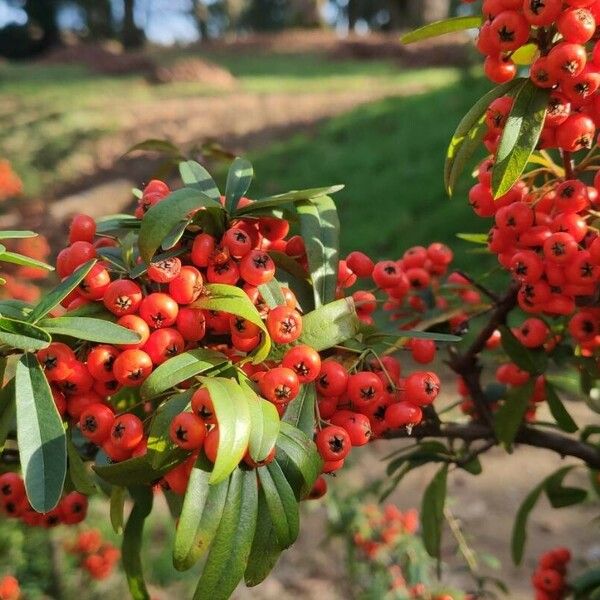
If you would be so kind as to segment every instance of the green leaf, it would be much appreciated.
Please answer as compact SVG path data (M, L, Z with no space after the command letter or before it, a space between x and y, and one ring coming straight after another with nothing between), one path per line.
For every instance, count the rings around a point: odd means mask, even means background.
M239 383L247 397L251 421L248 451L250 456L255 462L259 463L263 461L267 458L274 447L280 430L280 419L276 407L270 402L258 396L248 383L243 380Z
M312 286L308 279L308 275L305 270L301 267L297 261L281 252L272 251L268 253L274 261L276 266L276 277L280 284L290 289L295 295L299 305L303 312L308 312L314 308L314 298Z
M142 398L148 400L154 398L175 387L180 383L187 380L196 375L207 371L228 361L222 353L207 349L199 348L194 350L188 351L171 358L156 368L144 382L140 388L140 394Z
M360 332L361 324L355 309L354 302L351 298L343 298L320 307L304 316L302 332L299 341L312 347L318 351L324 350L341 343L355 336Z
M570 470L556 472L546 479L544 489L547 497L553 508L561 508L570 506L581 503L586 500L588 494L585 489L563 485L563 481Z
M259 293L269 308L274 308L280 305L285 305L286 301L282 291L280 283L275 278L269 282L258 286Z
M333 186L293 191L260 199L236 211L236 216L241 216L274 208L303 201L309 201L315 198L336 193L345 187L342 185L335 185Z
M274 461L268 465L257 470L261 488L264 493L279 547L283 549L287 548L293 544L297 538L299 531L299 511L298 502L292 489L278 463Z
M118 536L123 532L124 516L124 506L126 491L125 487L121 486L112 486L110 500L110 519L113 530Z
M173 549L173 564L179 570L186 570L192 567L208 550L214 538L222 518L228 494L230 480L226 479L215 485L210 485L209 481L212 464L202 455L197 461L191 473L178 525L176 531Z
M259 313L244 291L238 287L224 284L206 284L204 295L190 306L207 310L213 310L226 312L246 319L256 325L262 330L261 341L253 355L253 362L256 364L263 362L268 355L271 347L271 341L266 327Z
M340 225L336 207L332 199L328 196L320 196L307 201L302 201L297 204L297 211L299 216L301 233L305 243L309 268L314 290L315 304L317 308L334 300L336 292L338 268L339 236Z
M5 230L0 232L0 240L11 239L18 239L33 238L39 236L36 232L25 230Z
M202 383L209 391L215 412L215 416L219 426L219 442L216 460L210 478L210 483L214 485L227 478L233 471L242 459L247 449L250 435L251 420L247 397L239 385L233 380L220 377L201 377Z
M116 463L112 464L100 464L97 458L97 463L93 468L97 475L112 485L121 485L125 486L134 485L145 485L152 484L159 480L164 474L171 470L182 462L187 458L188 454L182 450L178 449L171 452L166 453L159 469L154 469L149 462L146 456L137 457Z
M210 207L222 209L221 204L195 188L183 188L172 193L163 200L150 208L146 213L142 222L139 235L139 251L142 258L146 263L150 263L155 252L177 224L192 212L202 207Z
M67 469L67 452L65 431L48 383L41 366L34 355L26 353L19 360L16 367L15 382L15 390L17 425L17 435L21 464L28 498L35 511L48 512L58 504L63 490Z
M495 87L478 100L462 119L453 135L447 150L444 171L444 179L447 192L451 197L454 190L455 184L463 169L468 159L472 154L484 131L482 126L487 108L492 101L512 91L519 86L523 85L525 79L519 78Z
M547 379L545 384L546 400L550 411L557 424L561 427L562 430L567 432L572 433L578 430L578 426L565 408L554 387Z
M442 530L444 519L444 507L447 489L447 484L448 464L444 464L436 474L426 489L423 496L421 512L421 519L423 543L429 555L439 560L441 552L441 542Z
M508 327L503 325L499 327L501 334L501 340L503 349L509 357L520 369L524 370L533 375L539 375L545 372L547 365L547 353L543 350L532 350L523 346Z
M15 381L14 378L7 382L0 391L0 454L3 450L9 433L15 426L16 406L15 401Z
M20 254L11 252L5 250L0 252L0 261L18 265L21 266L40 268L49 271L54 271L54 267L43 262Z
M125 153L123 157L136 151L148 151L157 152L178 159L183 159L184 157L178 147L168 140L154 139L148 139L130 147Z
M533 393L534 382L531 380L521 386L512 388L507 394L504 403L496 413L494 417L494 430L497 438L507 449L511 446L520 427Z
M194 595L194 600L228 600L243 576L249 556L256 527L258 504L258 489L255 472L238 469L232 473L224 511L216 534L208 555Z
M431 23L410 32L402 36L400 41L404 44L409 44L434 37L437 37L448 33L481 27L482 20L482 16L462 16L460 17L455 17Z
M548 482L556 479L560 481L574 467L568 466L560 469L545 479L529 493L521 505L517 513L513 527L511 539L511 552L513 561L516 565L520 564L523 557L524 549L527 537L527 522L530 514L546 486Z
M112 215L109 215L96 219L97 226L96 231L97 234L113 234L124 230L139 229L141 226L141 220L129 214L116 214Z
M0 316L0 342L14 348L29 351L39 350L47 347L52 340L51 336L47 332L33 324L19 320Z
M79 284L90 271L96 263L96 259L92 259L78 268L66 279L54 289L43 295L42 299L33 309L28 318L29 323L35 323L50 312L54 308L59 305L61 301L71 293Z
M496 199L502 196L514 185L526 168L529 158L536 148L544 122L550 90L538 87L528 79L517 93L510 113L502 133L492 174L492 190Z
M152 510L153 498L152 488L136 488L131 490L134 501L133 507L124 530L122 546L122 561L128 584L130 593L133 600L151 600L145 584L141 556L143 531L146 519Z
M169 427L174 417L185 410L190 403L194 390L189 390L172 396L167 400L156 410L152 419L148 435L147 450L146 456L148 461L153 468L158 470L162 468L164 461L169 461L177 446L172 441L169 434Z
M140 336L135 332L110 321L89 317L74 317L66 316L53 318L45 319L40 322L40 326L44 328L47 332L53 335L61 335L94 342L112 344L133 344L140 341Z
M315 422L316 389L314 383L308 383L301 386L299 394L289 404L283 417L283 421L298 429L308 436L312 435L314 430Z
M275 565L282 551L278 546L274 528L265 495L263 490L259 487L258 512L256 529L247 566L244 575L244 579L247 586L251 587L255 586L264 581Z
M185 232L190 223L190 219L184 219L175 225L171 231L163 240L161 244L161 248L166 251L173 249L178 243Z
M322 461L316 449L315 442L305 434L288 423L282 421L279 437L277 443L277 455L276 459L295 492L297 499L302 499L308 495L321 472Z
M97 489L84 463L70 437L67 437L67 439L68 472L75 489L82 494L89 496L95 493Z
M488 234L468 233L457 233L456 236L458 238L471 243L483 245L487 246L488 242L489 242L488 238Z
M539 49L537 45L538 44L530 43L522 46L515 51L511 54L511 58L514 63L520 65L529 65L533 63L536 58L539 54Z
M225 192L226 202L226 209L231 215L235 212L238 202L246 193L249 188L253 178L254 173L252 165L249 161L243 158L236 157L229 168L226 184Z
M179 170L182 180L186 186L190 186L199 190L215 201L220 202L221 194L216 184L211 176L205 168L195 161L191 160L179 163Z

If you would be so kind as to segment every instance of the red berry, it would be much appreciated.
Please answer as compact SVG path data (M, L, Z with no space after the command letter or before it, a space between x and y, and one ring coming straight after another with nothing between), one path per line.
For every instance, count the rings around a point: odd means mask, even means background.
M308 345L300 345L294 347L287 351L282 360L282 366L292 369L296 374L301 384L313 381L319 376L321 368L321 359L319 353Z
M302 330L302 317L296 310L284 305L280 305L270 310L267 316L266 324L270 337L275 343L282 344L292 343L300 337Z
M114 413L109 407L101 403L96 403L90 405L84 409L80 416L79 423L81 431L86 438L97 445L101 445L109 438L114 420Z
M317 448L323 459L330 462L343 460L351 450L351 443L349 435L346 430L341 427L335 426L328 426L318 432L316 436L316 442Z
M126 450L131 450L137 446L141 441L144 433L142 421L136 416L130 413L125 413L115 418L110 435L110 441L118 448Z
M202 447L206 434L206 427L204 421L196 415L188 412L177 414L172 421L169 430L169 434L172 441L177 445L185 450L197 450Z
M115 361L113 367L114 378L122 385L129 387L135 387L141 385L152 371L153 365L151 357L144 351L137 349L128 349L119 355Z

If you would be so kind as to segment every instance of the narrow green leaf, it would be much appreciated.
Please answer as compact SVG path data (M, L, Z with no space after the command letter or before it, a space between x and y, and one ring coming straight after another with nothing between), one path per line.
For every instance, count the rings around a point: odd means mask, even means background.
M150 263L155 252L177 224L192 212L203 207L210 207L222 209L221 204L195 188L183 188L172 193L163 200L150 208L145 215L139 232L139 249L141 257L146 263Z
M130 593L133 600L151 600L145 584L141 556L143 531L146 519L152 510L153 494L151 488L132 488L131 492L134 500L134 504L123 533L122 552L122 561L128 584Z
M96 263L96 259L92 259L78 268L76 271L55 288L42 296L41 300L33 309L28 318L29 323L35 323L50 312L53 309L76 288Z
M239 200L245 195L249 188L253 178L254 173L252 165L249 161L243 158L236 157L229 168L226 184L225 192L226 202L226 209L232 215L235 211Z
M251 421L248 451L252 460L258 463L262 462L267 458L274 447L280 430L280 420L278 412L274 405L256 394L249 384L242 380L240 385L247 397Z
M261 341L253 355L253 362L256 364L263 362L268 355L271 347L271 341L266 327L259 313L244 291L238 287L224 284L207 284L205 287L205 293L194 303L190 306L211 310L221 311L236 315L246 319L256 325L262 330Z
M0 252L0 261L18 265L21 266L40 268L49 271L54 271L54 267L43 262L17 253L6 251Z
M537 350L529 349L522 345L509 328L505 326L500 326L502 346L504 350L511 360L520 368L534 375L539 375L545 372L547 365L547 354L543 349Z
M221 194L216 184L211 176L205 168L195 161L190 160L179 163L179 170L182 180L186 186L191 186L199 190L215 201L220 202Z
M154 398L196 375L207 371L226 362L226 358L222 353L207 349L199 348L175 356L156 368L144 382L140 388L141 397L148 400Z
M0 453L3 451L8 435L15 427L16 408L15 399L15 381L13 377L0 391Z
M258 489L255 472L238 469L232 473L224 510L218 529L208 555L193 598L195 600L228 600L242 578L249 558L253 538L255 533L258 507Z
M511 552L513 561L516 565L520 564L523 557L524 549L527 537L527 522L530 514L536 504L548 481L554 478L560 478L566 476L564 475L574 467L568 466L560 469L545 479L529 493L521 505L517 513L513 527L511 539Z
M292 191L285 193L260 199L236 211L236 216L240 216L260 212L274 208L303 201L309 201L315 198L326 195L330 195L339 191L345 187L342 185L335 185L333 186Z
M139 229L141 226L141 220L132 215L122 213L124 214L119 214L109 215L96 219L96 233L101 235L112 234L126 230Z
M315 422L316 389L314 383L303 384L299 393L295 399L290 402L283 417L283 421L298 429L308 436L312 435L314 430Z
M130 147L125 153L123 157L136 151L146 151L157 152L177 159L184 158L179 148L174 144L168 140L154 139L148 139Z
M68 472L75 489L82 494L89 496L95 493L97 489L84 463L70 437L67 437L67 439Z
M309 268L314 290L315 304L317 308L334 300L336 292L338 268L339 238L340 225L336 207L332 199L328 196L320 196L307 201L302 201L297 204L297 211L299 216L301 233L305 243Z
M242 459L247 449L250 433L251 420L247 397L239 385L233 380L220 377L201 377L202 383L209 391L215 412L216 419L219 425L219 442L217 456L210 478L210 484L216 484L225 479L230 475Z
M279 437L277 443L277 455L276 459L285 474L286 478L291 484L297 499L302 499L308 495L320 473L322 461L316 449L315 442L305 434L288 423L282 421Z
M546 400L550 411L557 424L566 432L572 433L578 430L578 426L567 411L562 401L559 397L554 387L547 379L545 384Z
M212 464L202 455L197 461L191 473L175 537L173 552L173 564L179 570L186 570L192 567L208 550L214 538L222 518L227 498L230 481L226 479L215 485L210 485L209 481Z
M266 467L257 469L260 484L265 496L279 548L285 549L292 545L297 538L299 531L299 515L298 502L292 489L278 463L274 461Z
M513 388L507 393L504 403L494 416L494 430L497 438L507 449L511 446L520 427L533 393L534 382L531 380L521 386Z
M304 316L302 333L299 339L301 343L306 344L320 351L341 343L357 335L361 329L361 323L356 312L353 300L349 298L343 298L322 306Z
M528 65L532 64L539 54L539 47L534 43L530 43L522 46L515 51L511 54L511 58L514 63L520 65Z
M140 336L136 332L106 320L89 317L74 317L67 316L52 318L42 320L39 324L49 333L53 335L61 335L94 342L112 344L132 344L140 341Z
M190 219L184 219L175 225L171 231L163 240L161 244L161 248L166 251L173 249L178 243L185 232L190 223Z
M469 233L457 233L456 237L465 241L476 244L488 246L487 245L489 241L487 234Z
M286 301L282 291L280 283L275 278L268 283L264 284L258 286L259 293L269 308L273 308L279 305L285 305Z
M20 454L20 459L28 498L33 508L39 512L48 512L58 504L63 490L67 469L67 452L65 431L48 383L41 366L34 355L26 353L21 357L16 366L15 389L17 424L17 436Z
M258 509L257 524L249 558L244 575L245 582L248 587L252 587L261 583L268 575L275 565L282 551L277 544L277 540L274 529L264 491L259 488Z
M161 470L164 461L168 462L175 451L177 447L172 441L169 434L169 429L171 422L176 415L186 410L191 400L194 390L189 390L174 395L164 402L155 412L151 422L148 435L147 450L146 456L153 469Z
M18 239L33 238L39 236L36 232L25 230L5 230L0 232L0 240L9 239Z
M123 532L124 516L124 505L126 492L126 488L122 486L112 486L110 500L110 519L113 530L118 536Z
M166 453L159 469L154 469L149 462L146 456L137 457L113 464L100 464L97 458L96 464L93 468L97 475L112 485L120 485L124 486L135 485L144 485L153 484L159 480L164 474L171 470L182 462L187 458L188 454L182 450L178 449L171 452Z
M441 552L441 542L442 530L444 519L444 507L447 489L447 484L448 464L444 464L436 474L424 492L421 511L421 519L423 543L429 555L439 560Z
M482 16L460 16L434 22L414 30L402 36L400 41L405 45L453 32L481 27L482 20Z
M539 139L544 122L550 90L538 87L528 79L516 96L501 137L492 174L492 188L495 198L502 196L514 185L526 168L529 158L534 151Z
M51 336L47 332L33 324L24 321L1 316L0 319L0 342L12 347L27 351L33 351L45 348L49 345L52 340Z
M569 486L564 486L563 482L570 469L556 472L545 480L544 490L549 501L554 509L561 508L570 506L584 502L588 495L587 490L580 488Z
M473 152L476 144L483 131L481 127L488 106L494 100L513 91L524 84L525 79L518 78L509 82L495 87L478 100L462 119L451 139L446 155L444 174L445 187L449 196L453 194L455 184L463 169L466 162Z

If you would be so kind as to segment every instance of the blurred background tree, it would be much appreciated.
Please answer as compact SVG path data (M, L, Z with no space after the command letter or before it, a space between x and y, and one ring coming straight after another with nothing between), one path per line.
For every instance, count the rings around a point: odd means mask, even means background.
M369 31L393 31L444 18L455 3L451 0L176 0L169 2L162 0L0 0L0 55L12 58L23 58L37 54L61 43L61 33L70 32L85 40L119 40L125 49L139 48L145 43L152 21L156 26L152 29L160 31L162 23L186 21L194 39L204 40L230 33L241 33L282 30L288 28L316 28L329 26L344 31L365 33ZM190 41L189 31L187 38L174 41Z

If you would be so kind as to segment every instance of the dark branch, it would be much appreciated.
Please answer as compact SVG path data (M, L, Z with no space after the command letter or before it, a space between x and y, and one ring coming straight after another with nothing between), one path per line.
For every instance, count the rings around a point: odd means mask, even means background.
M519 431L515 439L515 443L554 451L563 457L569 456L581 459L591 468L600 469L600 448L557 433L535 429L524 425ZM484 447L486 450L494 445L498 445L493 429L484 424L472 422L464 424L449 423L445 424L425 423L413 428L410 435L406 429L394 430L387 433L385 437L389 439L408 438L414 439L433 438L458 439L469 442L480 440L485 440L489 443Z

